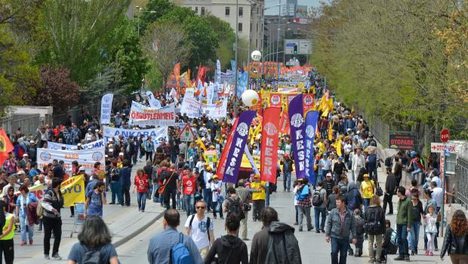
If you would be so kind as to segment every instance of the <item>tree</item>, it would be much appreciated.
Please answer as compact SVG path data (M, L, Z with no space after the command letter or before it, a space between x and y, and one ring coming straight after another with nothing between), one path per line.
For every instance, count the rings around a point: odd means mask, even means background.
M224 68L231 68L230 60L234 58L233 45L235 41L235 32L228 23L212 15L208 15L204 17L208 22L211 26L217 37L218 42L219 46L216 51L216 55L219 60L223 63Z
M57 68L50 66L42 66L40 74L41 84L38 88L36 95L32 100L35 105L40 105L53 106L56 113L67 109L68 106L73 106L77 104L80 98L79 93L80 88L78 84L70 80L70 71L65 68Z
M37 67L33 66L31 58L25 46L17 42L13 33L9 29L8 25L0 24L0 102L0 106L11 105L22 105L28 102L27 99L34 95L39 76Z
M161 74L163 79L163 88L176 63L181 63L182 66L187 62L190 56L190 43L184 30L179 24L171 22L157 22L149 26L142 40L143 46L148 56Z
M43 11L42 20L40 25L42 33L47 35L47 41L40 57L40 62L64 66L70 70L71 78L81 84L85 84L90 79L98 73L109 56L109 48L119 42L112 33L122 20L128 7L129 0L94 0L90 1L76 0L45 0Z

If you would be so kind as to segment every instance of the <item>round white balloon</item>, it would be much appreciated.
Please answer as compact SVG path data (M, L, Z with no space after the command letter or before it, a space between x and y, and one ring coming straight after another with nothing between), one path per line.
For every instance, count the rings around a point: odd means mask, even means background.
M256 61L260 61L262 56L260 51L258 50L254 50L251 54L251 56L252 60Z
M249 107L256 105L259 101L259 96L257 92L253 90L248 90L244 91L241 97L243 104Z

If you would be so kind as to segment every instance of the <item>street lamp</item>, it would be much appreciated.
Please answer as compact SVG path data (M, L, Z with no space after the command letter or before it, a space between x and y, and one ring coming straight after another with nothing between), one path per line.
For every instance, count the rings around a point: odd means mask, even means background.
M154 14L157 12L153 10L142 10L143 8L137 5L138 6L135 6L138 15L137 16L137 31L138 39L140 36L140 13L149 13Z

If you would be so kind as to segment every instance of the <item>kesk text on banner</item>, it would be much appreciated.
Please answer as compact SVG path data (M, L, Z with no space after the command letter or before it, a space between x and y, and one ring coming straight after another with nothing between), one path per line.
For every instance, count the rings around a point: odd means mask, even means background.
M306 175L311 183L316 186L316 177L314 169L315 154L314 145L314 141L316 132L319 113L318 111L310 111L306 113L305 128L305 140L306 158L305 163L306 171Z
M305 155L304 128L303 109L303 105L302 94L299 94L290 101L289 108L289 115L291 136L292 148L293 152L295 169L297 178L305 178Z
M264 110L263 122L262 127L263 127L261 139L261 150L260 154L261 158L261 180L276 184L276 175L278 155L279 127L279 119L281 108L277 107L269 107Z
M236 118L233 123L231 133L229 133L225 146L221 154L217 168L216 175L222 180L224 177L224 173L226 166L226 161L228 153L232 143L233 135L232 131L235 131L236 127L237 129L238 118Z

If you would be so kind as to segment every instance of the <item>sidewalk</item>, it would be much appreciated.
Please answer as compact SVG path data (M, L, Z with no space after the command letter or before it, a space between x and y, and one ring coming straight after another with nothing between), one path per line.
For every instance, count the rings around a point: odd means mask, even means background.
M138 212L136 201L136 194L131 192L131 207L116 205L104 205L104 220L108 226L113 236L113 244L117 247L129 240L150 226L155 221L159 219L163 214L164 210L159 203L155 203L151 200L147 200L145 213ZM34 241L34 245L20 246L20 233L15 234L14 243L15 241L15 263L66 263L68 255L74 243L78 242L77 237L78 233L73 233L73 237L70 237L73 229L74 218L70 218L70 212L68 208L61 209L62 217L62 236L59 253L63 260L59 262L54 260L46 261L43 254L43 238L44 232L37 231L38 226L35 226ZM132 170L132 179L135 171L143 166L143 162L139 162ZM53 239L51 239L51 250L52 252ZM110 198L110 192L108 192L106 197ZM76 230L80 230L80 226L77 226Z

